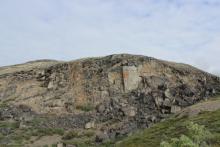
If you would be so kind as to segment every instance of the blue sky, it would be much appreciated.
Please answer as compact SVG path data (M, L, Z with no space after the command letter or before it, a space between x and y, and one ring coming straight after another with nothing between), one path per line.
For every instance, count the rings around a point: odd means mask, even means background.
M220 0L0 0L0 51L1 55L0 62L0 66L15 64L25 62L30 60L43 59L71 60L83 57L94 56L100 56L117 53L124 53L141 54L167 60L188 63L213 73L220 73Z

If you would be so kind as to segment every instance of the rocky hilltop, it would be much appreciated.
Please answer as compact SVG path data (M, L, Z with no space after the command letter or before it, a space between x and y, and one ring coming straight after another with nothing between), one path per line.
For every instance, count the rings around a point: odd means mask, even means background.
M0 118L2 121L13 120L27 127L33 119L40 117L46 118L38 124L38 127L47 128L63 128L64 130L73 129L95 129L94 141L97 143L107 139L113 139L123 136L140 128L150 127L154 123L158 122L171 114L179 111L185 107L189 106L206 99L220 92L220 79L216 76L207 73L191 66L183 64L164 61L149 57L143 56L124 54L120 54L97 58L88 58L67 62L48 60L43 60L17 65L0 68L0 101L2 106L0 109Z

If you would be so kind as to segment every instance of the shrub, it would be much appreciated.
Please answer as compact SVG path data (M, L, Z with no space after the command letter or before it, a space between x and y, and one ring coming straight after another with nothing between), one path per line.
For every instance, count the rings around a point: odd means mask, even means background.
M160 146L163 147L200 147L200 146L204 147L208 147L207 143L205 142L210 138L211 134L211 133L204 128L206 127L193 123L194 122L190 122L186 125L187 131L187 136L182 134L180 138L172 138L170 143L165 141L161 142Z

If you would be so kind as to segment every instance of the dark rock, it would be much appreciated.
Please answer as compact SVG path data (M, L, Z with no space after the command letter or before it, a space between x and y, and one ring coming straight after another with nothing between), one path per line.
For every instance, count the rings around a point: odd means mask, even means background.
M11 128L0 128L0 132L1 134L6 136L12 133L13 132Z
M100 143L109 139L109 135L108 137L107 133L103 132L100 132L96 134L95 141L98 143Z
M96 108L98 113L103 113L105 111L105 107L102 103L101 105L98 105L97 108Z
M172 102L168 99L165 99L163 102L163 106L170 107L172 106Z

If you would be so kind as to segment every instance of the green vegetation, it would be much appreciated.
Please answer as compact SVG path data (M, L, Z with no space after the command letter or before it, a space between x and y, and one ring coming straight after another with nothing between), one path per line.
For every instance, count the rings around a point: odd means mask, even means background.
M73 130L69 131L62 137L63 141L64 144L68 144L75 145L81 147L88 147L86 146L94 147L98 145L95 145L94 140L95 131L93 130L85 130L81 131L77 130Z
M36 129L34 133L35 136L41 136L39 137L46 136L50 136L55 134L63 136L62 135L64 134L64 130L59 128L38 128L40 129Z
M8 128L13 130L17 128L19 128L19 122L14 121L16 122L9 122L1 121L0 124L0 128Z
M47 120L44 118L36 118L26 124L22 124L24 125L24 127L20 127L20 123L16 121L12 122L0 121L0 129L3 128L10 131L6 133L8 134L1 134L0 132L0 142L6 140L9 142L9 146L23 147L25 143L33 143L33 140L30 139L35 136L35 140L37 140L44 136L51 136L56 134L62 136L63 142L65 143L72 144L80 146L85 146L91 145L92 147L92 140L94 140L95 131L93 130L80 130L82 131L77 130L73 130L66 132L63 129L59 128L49 128L43 127L41 126L42 122ZM52 146L56 146L55 144Z
M23 143L26 141L30 140L32 136L39 138L43 136L48 136L56 134L61 136L64 134L64 130L59 128L43 128L39 126L41 119L35 119L27 126L29 127L22 128L18 127L20 126L20 123L16 121L14 122L12 122L0 121L0 129L4 129L6 131L2 131L5 132L4 134L0 133L0 142L2 142L4 140L8 142L10 142L10 146L23 146Z
M0 108L4 108L8 107L8 104L4 102L1 102L0 104Z
M92 138L95 134L96 133L92 130L87 130L85 131L84 131L82 135L90 138L91 136Z
M170 142L163 141L160 145L162 147L200 147L200 146L204 147L208 147L207 143L208 139L210 139L212 135L209 131L206 130L204 126L199 125L192 122L189 122L186 127L187 129L187 135L182 134L180 138L174 138L170 139Z
M94 110L96 108L91 104L86 104L84 105L80 105L76 106L76 109L79 110L87 112Z
M163 147L199 147L198 145L193 142L190 138L184 135L182 135L179 139L175 138L171 139L171 143L163 142L162 142L160 146Z
M201 114L192 118L185 117L183 118L176 118L174 117L167 120L163 122L156 124L150 128L143 130L145 131L138 132L128 137L121 141L116 144L117 147L122 147L126 146L127 147L145 147L147 146L152 147L156 147L160 146L160 142L165 141L163 140L168 140L171 138L177 138L181 137L182 134L187 134L187 128L185 127L189 122L190 121L196 123L200 125L204 125L207 130L211 132L213 134L208 143L209 144L214 147L220 146L220 110L216 110L218 111L210 112L204 112ZM188 139L186 138L181 138L184 139Z

